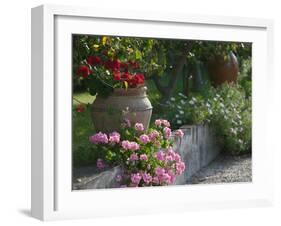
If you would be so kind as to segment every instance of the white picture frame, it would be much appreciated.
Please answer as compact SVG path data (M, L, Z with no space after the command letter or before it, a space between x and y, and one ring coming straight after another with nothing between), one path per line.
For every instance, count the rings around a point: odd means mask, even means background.
M273 179L270 175L273 171L273 163L272 152L265 138L266 129L267 111L270 107L266 99L269 98L269 88L272 84L273 36L273 24L271 20L247 18L189 15L172 13L134 12L96 9L79 7L48 5L44 5L32 9L32 187L32 195L31 210L32 216L42 220L49 220L138 214L181 211L211 208L227 208L271 205L273 200ZM253 43L253 159L253 182L245 184L187 185L150 188L72 191L71 184L71 67L71 52L70 37L72 33L137 36L142 37L158 37L215 40L236 41L247 41Z

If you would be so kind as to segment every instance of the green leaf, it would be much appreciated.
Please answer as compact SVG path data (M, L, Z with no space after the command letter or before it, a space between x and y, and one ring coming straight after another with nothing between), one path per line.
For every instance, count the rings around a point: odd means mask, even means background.
M137 60L139 60L143 57L142 56L141 52L137 49L135 53L135 56Z

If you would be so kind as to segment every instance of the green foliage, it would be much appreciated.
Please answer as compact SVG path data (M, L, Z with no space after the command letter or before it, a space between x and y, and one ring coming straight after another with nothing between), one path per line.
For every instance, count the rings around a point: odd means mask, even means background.
M90 145L89 140L90 135L95 132L91 121L90 114L90 109L91 109L89 105L84 106L85 110L82 112L77 112L77 107L80 103L74 102L73 108L72 119L72 145L73 155L72 157L74 166L77 167L82 165L86 165L95 164L97 157L96 152L92 145ZM75 97L76 98L85 102L85 103L93 101L93 97L85 94L76 94Z
M251 44L249 43L233 42L211 41L194 41L193 47L191 52L190 52L188 57L191 61L195 60L199 60L205 62L213 58L219 56L223 56L225 60L226 59L228 58L229 54L230 50L231 51L235 53L239 56L239 61L242 60L240 61L247 59L251 56Z
M247 98L244 89L239 85L229 84L225 84L217 89L209 87L208 92L205 96L199 95L193 95L187 97L181 93L174 97L170 98L166 115L167 119L171 121L173 127L177 128L185 124L200 124L209 123L215 130L218 136L223 142L225 150L234 154L238 154L247 152L251 150L251 96Z
M238 82L245 91L247 97L251 96L252 92L252 81L251 77L252 72L251 67L251 59L246 59L248 60L243 60L241 64L240 65L240 71L238 77Z

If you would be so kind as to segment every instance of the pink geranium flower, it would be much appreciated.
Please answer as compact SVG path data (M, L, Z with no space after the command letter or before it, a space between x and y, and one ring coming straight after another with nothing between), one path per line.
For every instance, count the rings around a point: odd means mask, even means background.
M169 127L165 127L163 130L164 134L164 136L167 140L168 139L171 137L171 129Z
M149 184L152 180L152 176L148 173L143 173L142 177L144 182L146 183L144 184Z
M147 155L145 154L141 154L140 156L140 160L145 161L149 160L148 159Z
M170 122L166 120L162 120L162 124L166 127L170 127Z
M144 127L142 123L136 123L135 126L135 130L138 131L143 131L144 129Z
M157 176L161 176L165 173L165 169L162 168L158 166L155 170L155 172Z
M150 140L152 141L158 138L160 134L159 133L157 130L154 130L149 133L151 134L148 134Z
M181 139L184 135L183 131L180 129L179 129L175 131L175 136L181 137Z
M136 174L131 174L131 182L134 184L138 185L139 184L142 177L141 177L140 173L134 173Z
M161 119L156 119L155 122L156 127L157 126L161 126L162 122Z
M114 132L110 134L109 137L109 143L111 144L115 144L120 142L120 134L118 132Z
M134 153L130 155L130 161L135 161L139 159L137 154Z
M149 136L145 134L144 134L140 136L140 141L144 144L148 144L146 143L150 142Z
M106 144L108 143L108 139L107 135L101 132L98 133L91 136L90 137L89 139L91 143L96 144Z
M160 152L159 150L156 154L156 157L158 160L163 161L165 160L165 153L164 152L160 150Z

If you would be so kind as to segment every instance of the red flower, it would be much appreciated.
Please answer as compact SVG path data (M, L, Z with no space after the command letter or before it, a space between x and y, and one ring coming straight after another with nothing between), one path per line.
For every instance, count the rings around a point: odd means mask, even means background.
M114 71L113 74L113 79L117 81L120 81L121 79L121 75L120 71Z
M136 87L138 85L144 84L144 75L142 74L136 74L136 75L132 77L129 81L129 85L132 87Z
M104 63L106 64L104 64L107 69L111 69L113 71L118 71L120 68L120 64L121 64L120 60L116 59L115 60L111 61L113 60L109 60Z
M126 80L130 80L132 76L132 75L127 72L125 72L122 74L122 78Z
M92 65L93 66L99 65L101 62L101 61L100 57L96 56L89 56L86 60L88 64Z
M143 84L145 79L143 74L137 74L134 76L134 80L136 81L136 84Z
M83 65L79 66L79 67L77 71L77 75L81 77L86 78L91 74L91 71L88 66L84 65Z
M80 113L85 111L85 107L81 104L77 106L76 109L77 112Z
M128 62L131 68L134 69L138 69L139 67L139 66L138 62L136 62L129 60Z
M124 70L128 70L129 65L127 64L129 63L120 63L120 67L124 69Z

